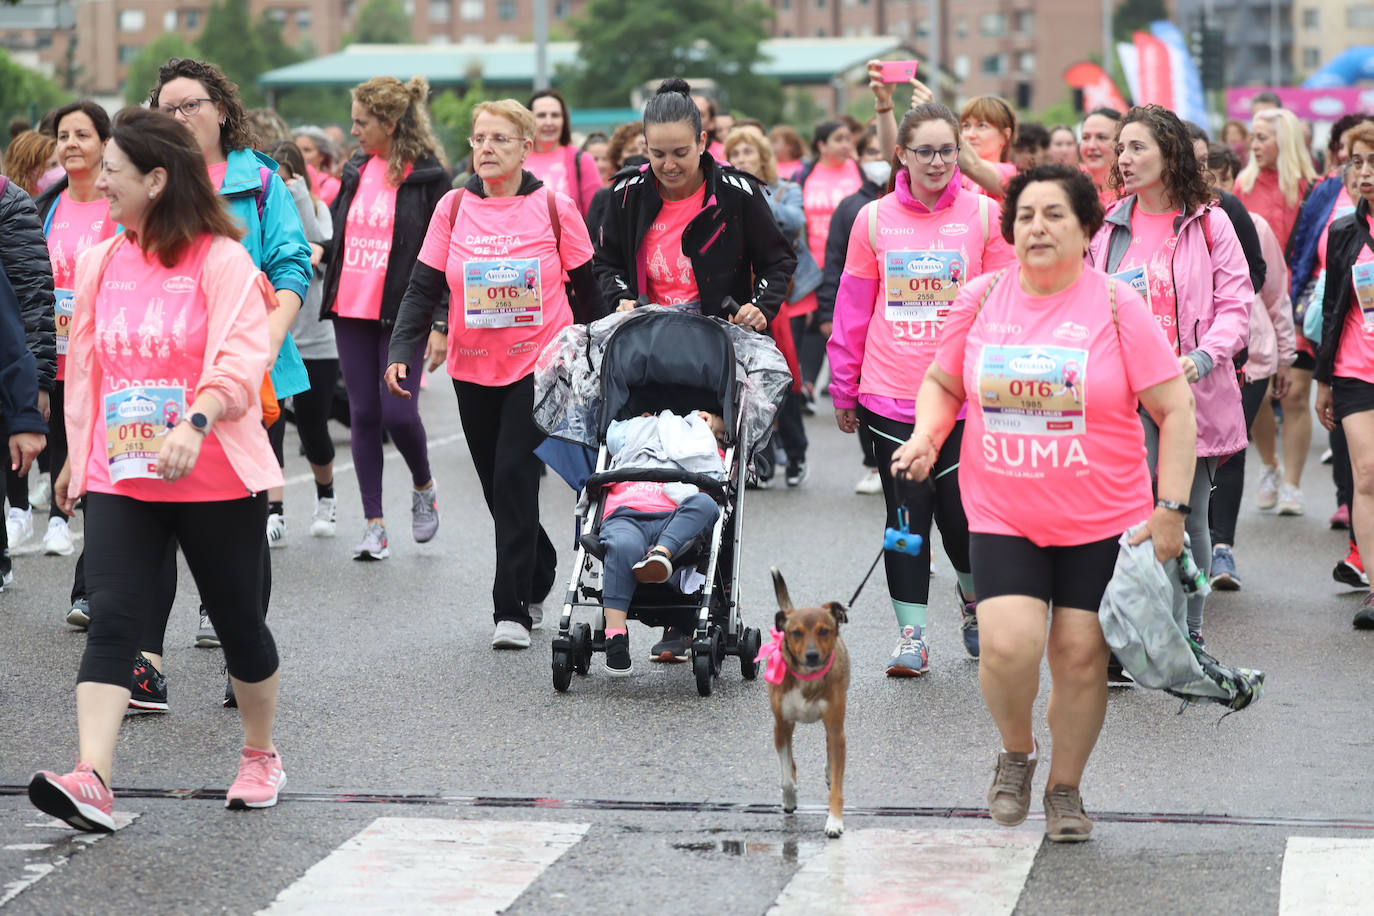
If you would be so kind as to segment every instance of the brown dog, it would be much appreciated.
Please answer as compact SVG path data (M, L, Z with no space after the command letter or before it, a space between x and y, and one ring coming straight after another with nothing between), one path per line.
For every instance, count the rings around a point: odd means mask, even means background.
M775 628L783 634L777 653L782 665L773 662L764 678L769 681L770 706L774 717L774 744L780 761L784 812L793 812L797 806L796 769L792 746L795 723L825 722L827 749L826 778L829 789L829 810L824 832L833 839L843 834L843 781L846 753L844 724L850 664L847 649L839 633L840 624L848 621L845 606L833 601L819 607L794 608L781 573L775 567L771 571L780 610L776 613Z

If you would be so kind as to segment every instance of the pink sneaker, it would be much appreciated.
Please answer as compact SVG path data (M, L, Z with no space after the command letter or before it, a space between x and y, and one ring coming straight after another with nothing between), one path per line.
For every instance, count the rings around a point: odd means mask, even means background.
M80 830L90 832L113 832L115 828L112 812L113 795L88 762L80 762L74 771L64 775L59 775L50 771L40 771L32 777L28 791L31 802L40 810L67 823Z
M238 776L228 791L226 798L226 808L235 809L272 807L277 804L279 791L287 783L279 753L254 750L244 747L240 755Z

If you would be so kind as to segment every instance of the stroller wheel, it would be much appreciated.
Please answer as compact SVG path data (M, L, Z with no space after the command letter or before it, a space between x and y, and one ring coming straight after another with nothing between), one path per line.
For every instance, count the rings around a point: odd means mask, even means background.
M572 671L572 654L569 649L554 648L553 653L552 665L553 677L553 685L558 692L566 692L570 686Z
M745 680L753 681L757 676L758 666L757 658L761 645L761 632L756 628L746 627L739 643L739 655L742 675Z
M572 637L573 644L572 655L572 665L577 674L585 676L589 671L593 654L591 626L586 623L580 623L573 628Z
M711 695L713 687L713 676L711 659L708 653L694 655L693 666L699 696L706 697Z

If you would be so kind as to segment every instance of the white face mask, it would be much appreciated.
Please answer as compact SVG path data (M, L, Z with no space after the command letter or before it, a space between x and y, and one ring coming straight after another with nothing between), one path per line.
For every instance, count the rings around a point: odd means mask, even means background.
M870 181L880 186L884 186L891 175L891 163L884 160L871 160L862 163L861 168L866 178Z

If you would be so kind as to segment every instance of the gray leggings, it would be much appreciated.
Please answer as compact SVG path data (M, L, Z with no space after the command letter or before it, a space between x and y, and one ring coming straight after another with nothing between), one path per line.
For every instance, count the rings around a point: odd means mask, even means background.
M661 545L676 555L687 541L709 530L719 517L719 509L712 498L699 492L686 497L673 512L646 513L624 508L618 509L601 524L600 539L606 547L603 578L603 605L615 610L628 610L637 584L632 569L652 546Z
M1213 483L1219 459L1212 457L1198 457L1188 502L1192 512L1186 517L1185 526L1194 560L1204 574L1210 577L1212 549L1209 516L1209 507ZM1153 476L1157 467L1159 444L1159 428L1143 409L1141 415L1147 451L1147 460ZM1203 622L1204 595L1194 593L1188 597L1187 622L1189 631L1201 633Z

